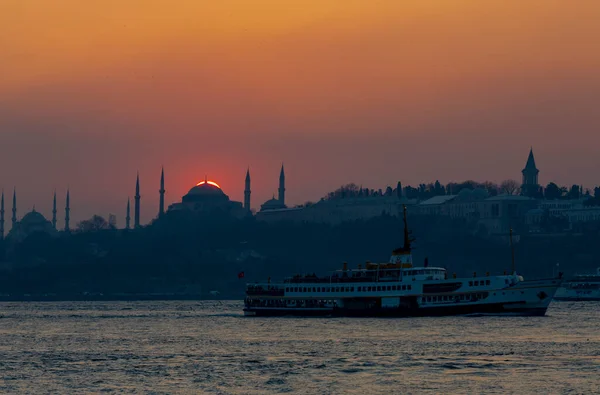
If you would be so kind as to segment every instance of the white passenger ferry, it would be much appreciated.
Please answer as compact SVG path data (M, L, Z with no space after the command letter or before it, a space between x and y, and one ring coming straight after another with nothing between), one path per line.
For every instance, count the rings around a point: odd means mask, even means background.
M286 315L309 316L428 316L481 314L544 315L561 281L557 278L526 281L514 271L514 257L512 274L496 275L474 275L468 278L458 278L454 275L449 276L445 268L424 266L420 267L413 266L411 251L411 240L404 207L404 246L393 251L390 262L377 264L367 262L364 268L359 265L357 269L349 269L345 263L342 269L324 277L313 275L295 276L277 284L271 282L247 284L244 313L249 316L282 316Z
M600 268L597 269L595 274L589 274L575 275L572 279L565 281L561 287L558 290L554 298L555 300L572 301L600 301Z

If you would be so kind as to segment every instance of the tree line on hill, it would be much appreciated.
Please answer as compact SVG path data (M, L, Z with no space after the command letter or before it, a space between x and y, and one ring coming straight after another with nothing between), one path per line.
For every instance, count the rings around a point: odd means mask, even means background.
M453 182L443 185L438 180L430 183L421 183L418 187L404 186L399 181L394 189L390 185L383 189L375 189L365 188L354 183L350 183L342 186L324 196L322 200L332 200L350 198L389 196L404 197L408 199L425 200L437 196L458 194L463 190L470 190L481 189L486 191L490 197L502 194L509 195L518 195L522 193L521 186L516 180L507 179L498 184L490 181L479 182L471 180L460 182ZM588 189L584 190L582 186L573 185L569 188L565 186L560 186L553 182L549 182L545 187L541 187L532 193L532 197L543 199L554 200L580 199L584 198L588 200L588 205L600 205L600 187L596 187L592 190Z

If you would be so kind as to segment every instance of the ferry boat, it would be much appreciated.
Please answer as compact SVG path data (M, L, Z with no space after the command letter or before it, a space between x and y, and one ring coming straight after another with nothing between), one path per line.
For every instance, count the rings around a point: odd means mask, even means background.
M449 277L445 267L430 267L427 263L419 267L413 265L411 244L413 240L408 229L406 210L404 206L404 246L393 251L389 263L366 263L365 267L359 265L357 269L349 269L346 263L342 269L322 278L315 275L294 276L278 283L267 282L247 284L244 311L246 316L386 316L393 317L461 315L516 315L543 316L561 283L561 278L553 278L525 281L514 269L514 252L512 274L496 275L477 275L467 278L456 278L456 274Z
M563 285L558 290L554 298L555 300L566 301L600 301L600 268L597 269L595 274L583 274L574 276L572 279L565 281Z

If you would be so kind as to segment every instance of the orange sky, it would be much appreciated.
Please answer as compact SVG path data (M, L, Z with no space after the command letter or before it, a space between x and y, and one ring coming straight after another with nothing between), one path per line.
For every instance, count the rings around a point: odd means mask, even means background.
M534 146L542 182L576 183L591 187L598 184L600 130L600 3L595 0L573 2L549 0L417 0L411 1L281 0L107 0L92 2L73 0L3 0L0 17L0 185L7 190L18 187L21 214L35 206L49 215L52 190L72 187L75 219L98 213L116 212L121 225L127 195L132 195L136 170L141 172L144 220L150 220L156 210L160 166L167 168L167 200L173 202L209 173L233 199L241 200L246 166L250 166L253 178L253 206L257 207L276 190L279 166L284 160L288 176L288 194L291 204L316 199L343 183L354 182L376 188L402 180L405 184L433 180L492 179L518 178L530 145Z

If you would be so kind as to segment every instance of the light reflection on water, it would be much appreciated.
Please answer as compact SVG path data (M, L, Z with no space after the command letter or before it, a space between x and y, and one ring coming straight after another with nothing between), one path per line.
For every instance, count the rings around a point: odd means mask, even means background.
M600 302L553 302L546 317L463 317L387 319L349 318L258 318L241 316L242 302L170 302L96 302L0 303L0 392L59 393L115 391L121 392L247 394L294 393L347 393L354 394L377 393L600 393Z

